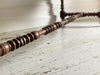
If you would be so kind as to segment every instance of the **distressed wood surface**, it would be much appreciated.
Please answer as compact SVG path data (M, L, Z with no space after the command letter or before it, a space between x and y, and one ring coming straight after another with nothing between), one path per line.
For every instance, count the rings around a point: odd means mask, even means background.
M43 36L37 40L25 46L7 54L6 56L0 57L0 75L100 75L100 28L99 19L97 18L91 18L85 17L87 18L82 18L79 20L74 21L76 22L71 23L64 27L56 31L45 36ZM53 11L48 13L49 15L51 17L41 17L39 20L39 15L36 21L34 17L28 18L28 15L20 16L17 17L12 15L12 19L11 17L7 19L11 19L7 21L6 16L2 15L3 16L3 20L1 17L0 21L0 25L2 26L0 29L2 33L0 33L0 43L1 43L14 38L21 35L25 34L32 31L41 29L43 26L59 20L60 20L59 16L60 4L55 2L58 0L53 0L51 9L53 9ZM70 4L66 6L66 9L75 11L86 11L92 11L94 8L94 11L98 11L99 9L100 4L99 0L82 0L84 1L77 0L66 0L66 4L68 3ZM5 30L9 31L9 29L8 30L4 27L7 26L8 24L8 28L13 25L14 24L15 24L15 29L16 31L8 32L4 32ZM21 28L18 29L23 29L25 30L18 30L16 29L19 25L20 28L21 23L23 25L25 25ZM91 10L89 6L86 10L87 5L90 6L94 6ZM41 27L37 27L36 24L37 22L38 24L37 25L41 25ZM29 27L31 28L26 29L28 26L26 25L32 25ZM47 0L43 0L43 3L49 3L44 1L46 1ZM77 5L77 3L81 3L83 4L81 5ZM78 6L82 6L82 8L78 8ZM12 30L14 30L14 27L12 27L11 31ZM38 0L36 5L41 3L38 3L38 1L40 0ZM39 9L42 8L43 4ZM72 3L73 3L73 5L69 5ZM24 16L26 18L23 20ZM84 2L86 3L84 5L83 2ZM88 3L91 2L92 4ZM21 9L16 12L20 11ZM47 16L49 16L48 15L44 14ZM41 16L43 14L42 12ZM34 26L32 26L33 23ZM45 9L48 11L46 8ZM79 9L74 9L77 8ZM56 13L56 17L55 15Z
M96 23L98 26L77 26L77 24L79 23L75 22L69 26L67 26L45 36L43 36L39 39L31 43L8 54L2 57L0 57L0 75L42 75L46 74L57 75L65 75L66 73L69 75L99 75L100 69L99 70L100 62L100 38L99 40L100 34L100 27L97 21ZM8 33L4 33L0 34L1 37L0 38L1 42L11 39L15 37L26 33L32 30L35 30L40 28L33 29L35 28L21 31L9 32L9 35ZM80 23L80 25L81 25L86 23ZM89 25L89 23L87 23L88 25ZM74 24L75 26L72 25ZM90 24L91 24L92 22Z

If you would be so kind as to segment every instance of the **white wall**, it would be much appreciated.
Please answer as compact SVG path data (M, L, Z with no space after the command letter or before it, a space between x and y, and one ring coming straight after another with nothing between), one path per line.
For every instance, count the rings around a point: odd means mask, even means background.
M45 0L0 0L0 33L5 32L16 30L18 30L30 28L40 26L47 25L49 21L50 17L48 11L49 11L49 7L47 3L49 1Z
M59 14L60 10L60 0L0 0L0 33L5 32L17 30L20 30L30 28L42 26L47 25L56 21L60 20ZM83 11L87 12L91 11L95 12L93 11L99 11L100 7L100 0L64 0L65 2L65 9L67 12L74 11Z

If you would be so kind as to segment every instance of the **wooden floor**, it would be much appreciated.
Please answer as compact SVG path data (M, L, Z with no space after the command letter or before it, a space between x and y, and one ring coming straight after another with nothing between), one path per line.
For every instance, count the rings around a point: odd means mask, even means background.
M2 57L0 57L0 75L100 75L100 28L99 19L95 17L90 18L86 17L87 18L80 18L80 20L77 20L72 23L69 24L64 27L57 30L45 36L43 36L29 44L12 52L11 52L6 55ZM38 16L37 20L35 20L36 16L35 15L40 13L38 12L32 16L31 17L27 15L22 16L18 18L13 15L9 15L15 20L10 20L12 19L8 17L9 20L6 22L7 19L6 18L7 14L5 17L0 18L0 27L1 25L0 31L1 29L0 38L0 43L1 43L14 38L21 35L25 34L32 31L41 29L43 26L54 22L60 20L59 16L60 4L55 2L58 0L51 0L51 4L46 0L37 0L37 4L36 5L40 4L39 1L44 4L38 8L42 10L42 7L46 9L46 10L40 12L42 13L40 17ZM77 3L81 3L82 3L82 5L80 4L78 5L83 7L81 8L80 6L79 10L80 11L82 10L90 11L94 9L94 11L99 11L100 5L100 1L98 0L85 0L83 1L79 0L66 0L65 4L67 4L67 1L68 1L69 5L65 6L68 11L69 11L73 10L74 12L74 7L74 6L78 7ZM48 11L49 8L45 7L42 6L46 6L45 5L49 7L50 5L50 9L52 9L53 10L48 12ZM7 25L13 28L7 30L7 26L5 29L6 24ZM43 13L41 12L45 12L46 17L43 17L42 15ZM86 8L87 5L89 6L93 6L93 8L88 7ZM33 1L33 5L35 6L34 0ZM25 24L29 24L29 29L28 26ZM13 24L15 24L16 25L12 27ZM75 9L77 12L78 10L78 9ZM24 16L26 18L28 19L24 19ZM21 27L20 25L22 24L23 26ZM70 5L72 3L73 4L72 6ZM35 10L34 8L32 11ZM25 20L29 19L28 21ZM91 2L91 3L88 2L92 1ZM30 1L29 5L31 3ZM83 2L84 2L85 2L84 5ZM86 1L87 2L89 3L87 4ZM1 22L2 21L3 19L3 22ZM15 26L15 31L14 29ZM22 0L24 1L26 0ZM33 19L33 23L32 21ZM18 28L19 26L19 30Z

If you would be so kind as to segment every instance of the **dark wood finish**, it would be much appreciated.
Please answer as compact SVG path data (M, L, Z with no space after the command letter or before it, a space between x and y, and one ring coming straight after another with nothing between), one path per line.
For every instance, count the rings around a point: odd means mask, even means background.
M100 12L96 12L98 13L94 12L89 12L87 13L83 12L79 12L73 13L75 12L71 13L73 12L69 13L66 12L67 13L65 13L64 11L63 15L64 13L64 16L70 16L75 15L79 13L83 13L83 16L81 17L90 16L96 16L100 18Z
M22 38L23 37L17 37L19 38L15 38L18 39L20 42L20 47L24 45L25 44Z
M23 35L23 36L26 40L26 44L28 44L30 41L30 37L27 35Z
M90 16L98 16L96 17L100 18L100 12L87 12L89 13L81 12L65 12L64 9L64 0L61 0L61 9L60 16L62 20L67 16L70 16L75 15L81 13L83 13L83 16L81 17Z
M34 31L25 35L18 37L17 38L6 42L2 44L0 44L0 55L2 56L8 53L9 52L14 50L25 45L26 44L27 44L33 41L34 40L38 39L40 36L45 35L63 26L66 24L67 24L73 21L82 16L83 16L82 12L81 14L77 14L65 19L60 22L57 22L53 24L47 26L43 28L39 31Z
M62 20L65 18L64 12L65 14L64 7L64 0L61 0L61 7L60 16Z

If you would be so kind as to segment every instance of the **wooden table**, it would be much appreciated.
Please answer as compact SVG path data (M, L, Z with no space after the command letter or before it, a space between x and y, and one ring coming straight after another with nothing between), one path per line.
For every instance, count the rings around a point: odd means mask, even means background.
M87 18L81 18L81 19L69 24L63 28L60 29L54 32L47 35L48 36L43 36L39 39L25 46L7 54L6 56L0 57L0 75L100 75L100 30L99 19L97 18L91 18L85 17ZM40 22L41 22L41 26L36 26L37 24L32 28L32 26L30 26L31 28L26 29L27 26L23 28L21 28L21 30L16 29L15 31L11 30L11 32L5 32L1 31L0 36L0 43L14 38L20 35L22 35L27 33L31 31L38 30L45 25L49 24L56 20L56 21L60 20L60 18L58 14L60 9L60 4L53 0L52 0L53 8L51 9L54 9L51 15L53 15L52 16L48 18L47 15L44 17L41 16L42 19L40 20L39 18L38 18ZM100 7L99 1L95 1L93 0L91 1L92 5L90 4L88 3L89 6L93 6L91 5L95 6L94 8L96 8L95 11L98 10L98 6L96 6L97 2ZM66 6L66 9L69 10L74 9L73 6L77 5L75 4ZM8 24L4 24L9 26L10 26L10 22L14 22L13 21L9 21ZM84 8L80 8L80 10L82 9L87 11L88 9ZM35 19L35 16L34 16L30 18L31 20ZM17 24L17 20L15 20L15 26L17 27L16 22ZM23 20L23 25L26 24L25 20ZM43 2L47 3L49 3L45 1L47 0L43 0ZM85 0L83 2L89 1L88 2L91 0ZM76 0L76 4L78 1L79 0ZM22 24L18 21L20 25L19 26ZM68 2L69 4L72 0ZM43 25L41 21L41 20L43 21ZM33 24L29 23L27 23L31 25ZM14 17L12 18L16 18L18 17ZM20 17L19 20L21 20L22 21ZM44 6L45 4L41 5ZM71 6L71 8L68 7ZM44 9L46 9L45 6ZM6 20L3 21L6 22ZM54 15L57 14L56 16ZM0 23L1 25L1 20Z

